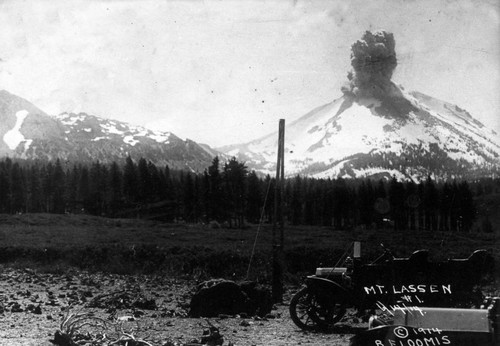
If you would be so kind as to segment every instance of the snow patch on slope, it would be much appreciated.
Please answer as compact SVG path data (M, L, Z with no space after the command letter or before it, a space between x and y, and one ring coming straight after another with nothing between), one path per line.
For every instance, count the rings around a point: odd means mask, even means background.
M13 128L5 133L3 137L4 141L11 150L15 150L21 142L25 141L25 137L21 134L20 129L23 123L29 112L25 110L21 110L16 113L16 123Z
M345 164L349 162L351 160L342 160L342 161L338 163L334 166L322 172L313 175L312 177L315 178L323 179L328 178L334 176L339 176L341 172L342 168L344 168Z
M107 139L107 137L96 137L90 140L92 141L96 141L103 140Z
M135 139L134 140L134 136L125 136L123 139L123 141L127 144L128 144L132 146L136 146L135 145L140 142L139 141Z
M169 144L170 133L154 133L151 135L149 135L149 137L159 143L162 143Z
M325 125L326 132L320 142L317 142L313 149L311 146L304 154L310 157L314 155L315 161L326 162L336 161L357 153L369 153L373 148L372 143L379 141L385 134L383 128L391 123L389 119L373 115L370 109L364 106L355 103L338 117L335 122L335 126L331 123ZM391 143L387 140L387 144Z
M116 128L116 124L112 123L108 123L110 124L101 124L101 127L105 130L110 134L114 134L123 135L125 132Z
M56 119L60 120L63 125L70 126L76 125L79 122L81 122L85 120L85 116L83 115L73 115L66 113L62 113L60 114L55 116Z
M27 141L26 139L25 146L25 151L27 151L31 145L33 141L32 139L28 139Z
M388 169L380 167L369 167L371 168L357 169L353 169L354 175L355 176L350 178L352 178L357 177L355 178L360 178L369 177L378 174L384 174L384 173L392 177L394 176L398 180L404 180L408 178L403 173L398 170L394 169ZM413 178L414 181L417 178Z

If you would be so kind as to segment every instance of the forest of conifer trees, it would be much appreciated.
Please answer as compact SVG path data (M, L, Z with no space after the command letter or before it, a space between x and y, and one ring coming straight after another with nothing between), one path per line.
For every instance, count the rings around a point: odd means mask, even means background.
M166 167L158 167L142 158L135 163L129 156L124 163L103 164L96 162L90 165L76 164L70 167L63 165L61 161L49 162L14 160L7 158L0 161L0 213L82 213L110 217L135 217L157 219L169 222L210 223L239 228L248 223L271 222L273 215L274 180L269 176L262 178L234 158L222 163L217 156L203 173L191 173ZM411 181L356 179L318 179L296 176L285 181L285 216L288 224L325 226L337 229L392 227L397 230L415 230L470 231L476 216L474 196L478 194L499 193L500 179L485 179L475 182L458 181L436 182L429 178L417 183Z

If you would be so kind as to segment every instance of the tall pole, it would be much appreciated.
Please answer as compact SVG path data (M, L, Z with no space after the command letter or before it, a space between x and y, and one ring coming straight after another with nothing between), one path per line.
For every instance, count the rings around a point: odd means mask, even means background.
M274 211L272 237L273 253L272 291L273 302L281 302L283 298L283 284L284 262L284 254L283 250L284 242L284 210L283 206L284 186L284 142L285 120L280 118L279 125L278 150L277 158L275 187L274 204ZM278 231L279 229L279 237L277 236Z

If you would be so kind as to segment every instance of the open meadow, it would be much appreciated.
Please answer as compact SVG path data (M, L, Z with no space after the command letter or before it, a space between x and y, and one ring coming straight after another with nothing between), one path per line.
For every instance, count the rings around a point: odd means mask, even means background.
M67 267L124 274L139 273L157 273L186 276L197 279L213 277L224 277L242 279L246 276L253 249L255 254L250 265L249 278L264 281L269 277L272 231L272 225L249 225L243 229L214 228L203 224L165 223L135 219L112 219L83 215L23 214L19 215L0 215L0 262L13 265L32 266L49 271L62 270ZM461 233L417 231L395 231L389 228L380 230L372 229L337 230L327 227L287 226L285 228L285 250L287 270L291 277L312 272L319 265L332 266L350 246L353 241L361 241L362 257L372 261L382 253L381 242L398 257L407 257L417 249L428 249L431 262L451 258L466 258L476 249L487 249L497 264L500 258L500 244L497 233Z
M67 267L116 273L157 273L203 277L231 277L239 279L245 278L253 248L255 253L250 266L250 278L265 281L270 274L269 270L272 236L272 225L249 225L243 229L214 228L203 224L174 224L135 219L112 219L83 215L23 214L19 215L0 215L0 262L7 264L33 266L50 271L63 270ZM500 244L497 233L457 233L445 232L376 230L336 230L327 227L291 226L285 227L285 251L287 263L287 272L293 275L312 272L319 265L332 266L355 240L362 243L362 257L373 260L382 253L381 242L398 257L407 257L417 249L429 249L430 260L443 260L449 258L466 258L476 249L486 249L493 255L497 264L500 258Z

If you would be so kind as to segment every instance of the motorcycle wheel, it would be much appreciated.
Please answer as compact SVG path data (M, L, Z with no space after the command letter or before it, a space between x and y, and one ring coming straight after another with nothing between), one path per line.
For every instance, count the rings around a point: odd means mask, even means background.
M306 287L304 287L292 297L289 308L291 319L297 326L303 330L327 330L336 323L339 322L346 312L345 306L342 304L335 304L335 309L324 309L318 301L316 296Z

